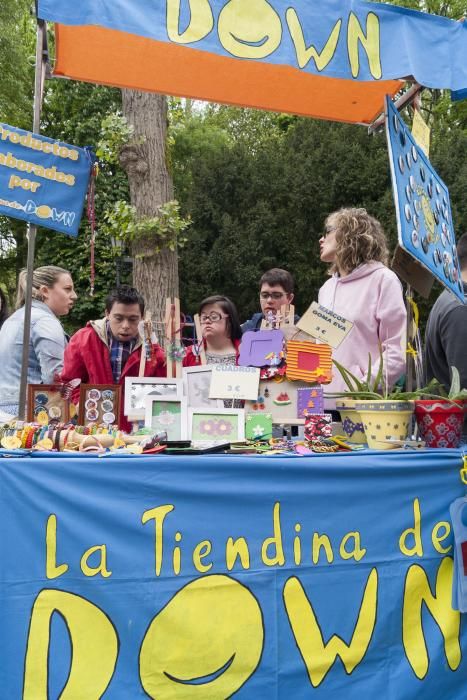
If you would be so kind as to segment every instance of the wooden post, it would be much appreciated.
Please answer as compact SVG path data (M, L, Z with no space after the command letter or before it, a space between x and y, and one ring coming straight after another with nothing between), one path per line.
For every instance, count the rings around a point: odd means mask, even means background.
M199 314L195 314L194 319L195 326L196 342L199 349L199 356L201 365L206 365L206 355L205 351L200 320Z

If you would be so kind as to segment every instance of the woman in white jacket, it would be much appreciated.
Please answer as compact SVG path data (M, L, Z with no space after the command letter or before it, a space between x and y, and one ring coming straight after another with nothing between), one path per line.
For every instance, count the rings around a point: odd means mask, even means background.
M333 357L360 379L366 377L368 365L368 355L371 355L375 375L379 366L379 349L381 345L384 361L384 375L392 386L405 372L406 314L401 283L395 274L387 267L388 255L386 237L380 223L363 208L344 208L329 215L325 223L325 232L320 241L320 259L331 264L329 272L332 277L320 288L319 303L353 323L353 328L338 347L333 350ZM330 392L339 392L348 389L339 374L335 369L333 381L325 388ZM335 401L328 400L328 408L335 407Z

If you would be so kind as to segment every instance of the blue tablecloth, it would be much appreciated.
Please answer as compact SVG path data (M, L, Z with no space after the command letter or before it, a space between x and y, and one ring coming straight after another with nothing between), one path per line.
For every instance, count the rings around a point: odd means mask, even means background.
M209 700L221 698L351 700L359 698L458 700L465 698L466 678L466 632L458 613L451 609L452 549L448 505L466 491L458 473L462 466L462 450L367 452L306 457L273 457L236 455L119 457L53 455L0 459L1 539L1 636L0 697L24 699L62 697L131 699L147 697Z

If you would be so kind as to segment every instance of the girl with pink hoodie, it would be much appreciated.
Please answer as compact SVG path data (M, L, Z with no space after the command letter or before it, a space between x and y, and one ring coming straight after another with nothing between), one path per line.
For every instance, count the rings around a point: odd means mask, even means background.
M325 232L320 241L320 260L331 264L330 270L331 278L321 287L318 300L321 305L333 311L353 323L353 328L338 347L333 350L333 358L362 380L367 375L368 355L371 354L373 371L375 376L379 366L379 348L381 344L384 362L384 375L392 386L405 372L406 314L401 283L395 274L387 267L388 253L386 238L380 223L362 208L344 208L329 215L325 223ZM348 389L335 367L332 382L325 388L330 392L340 392ZM326 407L332 410L335 406L335 400L328 399Z

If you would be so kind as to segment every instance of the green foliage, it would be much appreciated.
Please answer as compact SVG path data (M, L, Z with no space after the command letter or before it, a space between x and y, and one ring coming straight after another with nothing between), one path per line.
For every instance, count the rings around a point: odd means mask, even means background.
M182 248L188 239L182 234L190 224L189 219L183 219L180 215L180 206L176 200L168 201L160 206L156 217L137 217L136 208L125 201L119 200L104 214L105 230L110 236L130 244L142 239L150 241L153 254L159 253L164 247L174 252L177 248Z
M117 163L108 163L102 160L95 184L96 237L95 242L95 289L92 297L90 286L90 225L84 212L78 236L75 240L63 234L40 228L37 238L36 267L42 264L56 264L69 269L72 274L78 298L70 315L62 319L67 330L71 332L85 325L89 319L98 318L103 315L105 297L119 278L120 283L130 281L124 274L122 258L126 249L115 249L104 225L104 214L112 205L114 201L129 199L128 186L126 175ZM77 82L53 80L46 83L47 90L42 117L42 131L47 135L80 146L96 144L100 138L102 121L107 115L117 113L121 106L121 94L119 90Z
M334 359L333 362L349 390L345 392L335 392L325 393L325 397L339 398L339 397L356 399L361 400L399 400L403 401L412 400L419 398L438 398L441 385L436 379L432 379L429 384L424 387L411 392L404 392L400 386L396 386L391 391L384 380L383 365L383 355L380 350L380 359L378 372L374 380L372 380L371 354L369 356L367 377L363 381L359 379L346 368Z
M107 116L102 120L101 127L101 137L98 143L96 153L97 157L111 164L117 164L119 161L119 155L121 148L131 140L134 133L134 129L133 125L128 124L127 120L119 110Z

